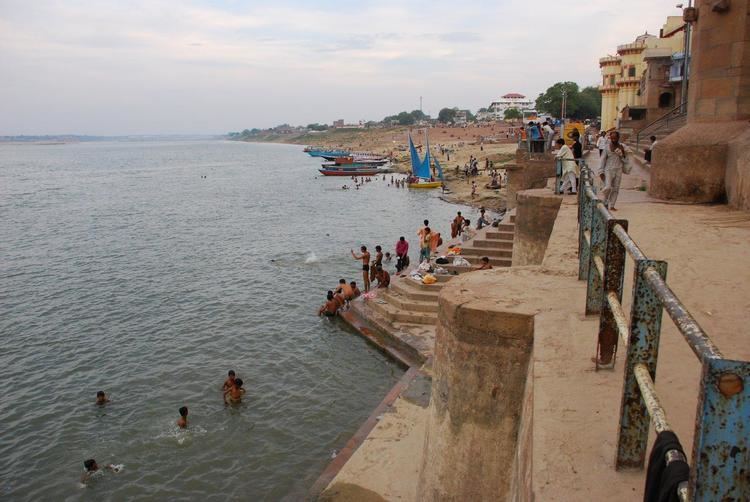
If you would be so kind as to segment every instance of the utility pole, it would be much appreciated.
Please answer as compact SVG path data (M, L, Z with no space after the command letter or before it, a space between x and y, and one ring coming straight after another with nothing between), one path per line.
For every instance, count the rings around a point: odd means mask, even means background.
M562 121L565 117L566 107L566 102L567 90L563 89L562 92L561 114L560 120L561 119Z
M419 97L420 102L420 106L419 109L421 113L422 111L422 96Z
M683 19L685 20L684 29L684 39L683 62L681 88L681 93L680 112L685 112L685 104L687 100L688 75L689 67L689 58L691 29L691 22L685 17L685 11L683 11ZM688 9L692 10L692 0L688 0ZM682 3L677 6L682 7Z

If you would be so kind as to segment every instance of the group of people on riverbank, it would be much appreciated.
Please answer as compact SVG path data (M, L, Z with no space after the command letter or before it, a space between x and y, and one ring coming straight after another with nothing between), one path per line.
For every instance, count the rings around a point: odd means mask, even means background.
M235 370L229 370L226 378L221 388L223 399L225 405L232 405L241 403L242 397L246 392L243 387L244 383L242 379L236 376ZM105 470L117 473L121 471L123 465L106 464L102 470L94 458L90 458L83 461L84 471L80 480L83 485L96 476L102 474ZM188 429L188 418L189 410L187 406L183 405L178 409L179 417L174 424L180 429ZM102 389L96 392L95 405L99 407L105 406L112 401Z
M351 186L346 184L341 187L344 190L354 189L358 190L366 184L378 180L378 176L373 177L365 176L358 177L353 175L350 180L354 183ZM388 184L389 187L400 188L406 188L408 177L391 175ZM387 175L382 175L382 181L388 181Z

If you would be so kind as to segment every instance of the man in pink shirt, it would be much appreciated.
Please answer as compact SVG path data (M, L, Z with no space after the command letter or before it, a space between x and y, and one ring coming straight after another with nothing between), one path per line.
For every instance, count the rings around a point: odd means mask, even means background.
M408 266L409 261L408 254L409 244L402 235L396 245L396 249L397 261L396 268L399 273Z

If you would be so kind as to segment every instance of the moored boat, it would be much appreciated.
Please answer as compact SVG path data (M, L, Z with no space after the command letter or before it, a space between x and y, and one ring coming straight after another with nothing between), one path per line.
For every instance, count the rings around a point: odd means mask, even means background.
M320 148L309 146L302 150L312 157L347 157L350 153L349 151L341 149L330 149Z
M424 159L420 159L419 155L414 145L410 134L409 137L409 145L412 168L412 173L407 183L408 188L421 189L427 189L440 188L443 184L443 171L436 158L434 161L436 169L439 171L439 180L435 180L430 173L431 159L428 139L426 136L426 151Z
M384 171L382 171L376 167L363 167L341 166L337 166L327 166L319 169L319 172L325 176L373 176L381 174Z

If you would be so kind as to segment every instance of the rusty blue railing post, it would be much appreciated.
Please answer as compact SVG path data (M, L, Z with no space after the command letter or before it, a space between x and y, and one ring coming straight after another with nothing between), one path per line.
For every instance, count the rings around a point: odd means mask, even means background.
M601 306L603 291L603 279L596 264L597 258L603 262L606 247L607 233L606 219L599 207L602 203L598 200L594 200L592 205L590 254L587 289L585 315L598 314L601 310Z
M651 378L655 381L663 307L659 299L643 275L647 269L652 268L666 280L667 262L644 259L636 259L634 267L633 295L631 307L630 334L627 351L617 444L616 469L631 468L642 468L644 464L650 423L650 419L635 376L634 368L636 364L643 364L648 367Z
M589 193L590 172L587 167L582 173L581 179L583 186L579 188L579 210L580 214L579 223L579 280L583 280L588 279L590 255L590 244L587 239L586 232L590 232L591 228L592 214L595 201L591 196L594 192Z
M620 240L614 233L614 228L618 225L627 232L628 224L627 220L609 219L606 223L606 241L601 313L597 344L597 366L613 364L617 349L619 329L616 317L618 317L621 325L625 325L626 321L621 307L616 312L612 309L607 296L613 292L616 296L618 305L621 305L626 255L625 248Z
M562 165L561 159L555 159L555 169L556 173L554 194L560 194L561 192Z
M735 500L747 500L750 489L750 362L706 357L703 361L701 382L693 447L690 489L694 501Z

